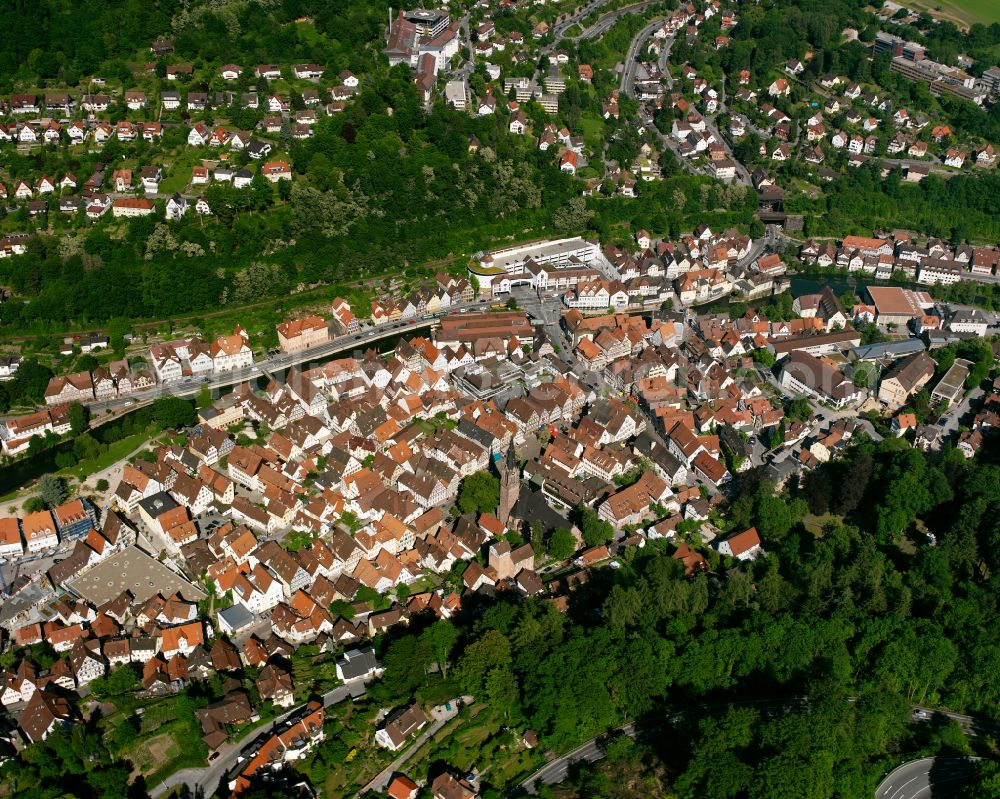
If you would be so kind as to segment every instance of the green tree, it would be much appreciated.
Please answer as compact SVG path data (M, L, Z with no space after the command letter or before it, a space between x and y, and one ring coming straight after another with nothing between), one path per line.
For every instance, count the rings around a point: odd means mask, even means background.
M769 350L762 348L752 351L752 357L754 361L770 369L775 365L776 359L773 353Z
M86 411L80 402L74 402L70 404L68 413L71 431L71 434L75 436L79 435L87 428L87 416Z
M546 554L545 535L544 526L539 519L532 523L530 530L530 542L533 550L536 557L542 557Z
M213 402L212 391L208 385L203 385L199 390L196 396L195 403L196 407L200 410L204 409L210 406Z
M34 513L46 509L46 503L40 498L42 497L31 497L26 500L23 505L23 509L25 513Z
M499 503L499 479L488 472L480 471L470 475L463 481L459 490L457 504L462 513L494 513Z
M40 480L38 485L39 497L46 507L51 509L65 502L68 496L68 488L65 480L54 475L46 474Z
M76 367L77 371L83 371L92 372L99 366L97 359L93 355L87 354L82 356L77 360Z
M564 560L569 558L573 555L577 548L576 541L571 531L565 528L556 528L553 532L549 540L547 549L550 556L556 560Z
M487 684L487 679L494 670L507 671L512 663L512 654L510 640L498 630L489 630L473 643L467 646L456 670L459 681L463 689L474 696L481 696Z
M458 640L459 633L454 625L445 620L438 620L424 631L421 635L421 640L433 657L433 661L437 664L444 677L447 678L450 659L451 654Z
M579 526L585 545L589 547L597 546L610 542L614 534L614 527L608 522L600 518L595 510L588 506L582 506L577 509L579 516Z
M180 397L167 396L156 399L151 405L139 412L137 419L144 425L151 421L162 428L181 428L195 425L197 418L194 407L191 401Z
M393 642L386 651L383 660L385 671L384 680L386 685L396 695L407 696L425 682L428 667L432 659L430 648L424 639L413 636L404 636Z
M791 401L786 411L786 416L792 419L803 421L808 421L812 416L813 411L810 402L804 397L798 397Z

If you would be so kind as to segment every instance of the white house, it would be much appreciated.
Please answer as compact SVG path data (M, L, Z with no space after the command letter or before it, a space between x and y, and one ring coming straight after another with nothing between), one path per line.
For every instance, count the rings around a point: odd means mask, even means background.
M718 544L718 550L720 554L736 558L741 561L753 560L762 557L766 554L763 549L759 535L754 526L742 532L732 534Z
M225 336L220 336L211 344L211 353L215 371L229 371L248 367L253 365L253 356L246 331L238 325L233 335Z

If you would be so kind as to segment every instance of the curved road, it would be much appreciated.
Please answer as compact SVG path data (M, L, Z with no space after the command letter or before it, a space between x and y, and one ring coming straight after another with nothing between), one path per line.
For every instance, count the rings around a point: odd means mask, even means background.
M971 775L973 762L980 758L933 758L929 757L909 762L898 767L889 774L879 786L875 794L875 799L927 799L957 795Z
M638 64L638 56L640 48L653 33L658 28L669 18L662 16L654 19L640 31L636 35L631 42L627 52L623 66L623 70L619 88L621 93L627 97L634 98L634 82ZM660 46L669 51L675 37L671 36Z
M519 792L534 795L537 791L539 784L553 785L563 781L567 776L569 768L574 764L584 762L594 762L601 759L605 756L599 741L607 735L602 735L586 742L564 755L549 762L519 784ZM786 699L754 700L716 705L705 705L695 709L703 713L716 709L755 706L763 709L765 713L779 712L804 711L808 708L804 699L792 697ZM610 732L625 735L636 740L640 740L657 732L666 725L673 725L687 715L689 711L680 711L664 717L663 719L650 725L637 728L636 722L629 722L616 728Z
M574 36L564 37L569 41L577 42L592 39L604 33L618 21L624 15L642 12L660 0L643 0L643 1L608 12L595 21L593 25Z
M884 779L876 794L876 799L931 799L931 783L935 790L934 797L950 795L936 793L942 786L958 788L968 775L968 763L977 758L950 758L938 759L936 768L932 757L902 765ZM572 764L598 761L605 756L599 741L607 734L591 739L565 754L547 763L518 785L516 795L535 794L540 784L552 785L564 781ZM917 706L913 706L913 719L915 723L926 722L941 715L957 723L966 735L975 736L981 730L995 735L1000 732L1000 725L980 720L967 715ZM791 697L783 699L766 699L715 705L704 705L695 709L701 713L731 707L755 706L767 713L809 712L806 697ZM689 712L682 711L666 716L658 722L637 729L635 722L629 722L611 731L639 740L658 732L664 725L673 725ZM965 763L965 775L956 763Z
M592 0L585 5L576 9L572 14L558 21L551 29L553 39L551 43L541 48L540 53L545 54L553 53L559 42L564 38L567 31L585 17L606 5L611 0Z

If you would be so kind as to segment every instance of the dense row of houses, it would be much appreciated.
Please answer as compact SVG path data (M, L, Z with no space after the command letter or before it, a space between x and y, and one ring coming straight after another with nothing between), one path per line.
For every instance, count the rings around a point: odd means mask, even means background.
M955 245L933 237L918 243L910 233L903 231L894 231L883 237L847 236L838 244L829 240L808 240L802 245L799 255L804 262L824 266L834 266L871 275L878 279L887 279L897 272L923 285L950 285L973 275L996 276L1000 257L1000 249L963 244Z

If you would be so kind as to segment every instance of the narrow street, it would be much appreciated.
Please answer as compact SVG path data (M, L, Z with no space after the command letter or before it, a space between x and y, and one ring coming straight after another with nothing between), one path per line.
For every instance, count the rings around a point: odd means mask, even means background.
M224 745L218 750L219 754L211 764L203 768L182 769L150 789L150 797L156 799L179 785L186 785L192 796L212 796L218 788L223 777L241 762L252 758L254 748L288 720L304 713L306 705L301 704L276 717L271 724L255 729L236 741ZM324 707L329 707L347 699L359 698L365 694L365 686L359 682L354 684L338 686L321 697Z
M430 739L446 724L458 714L460 700L455 698L445 705L432 708L431 713L434 722L419 735L409 747L371 781L355 794L356 799L370 792L381 792L386 788L393 774L402 770L403 765L415 756ZM462 698L472 700L470 696Z

